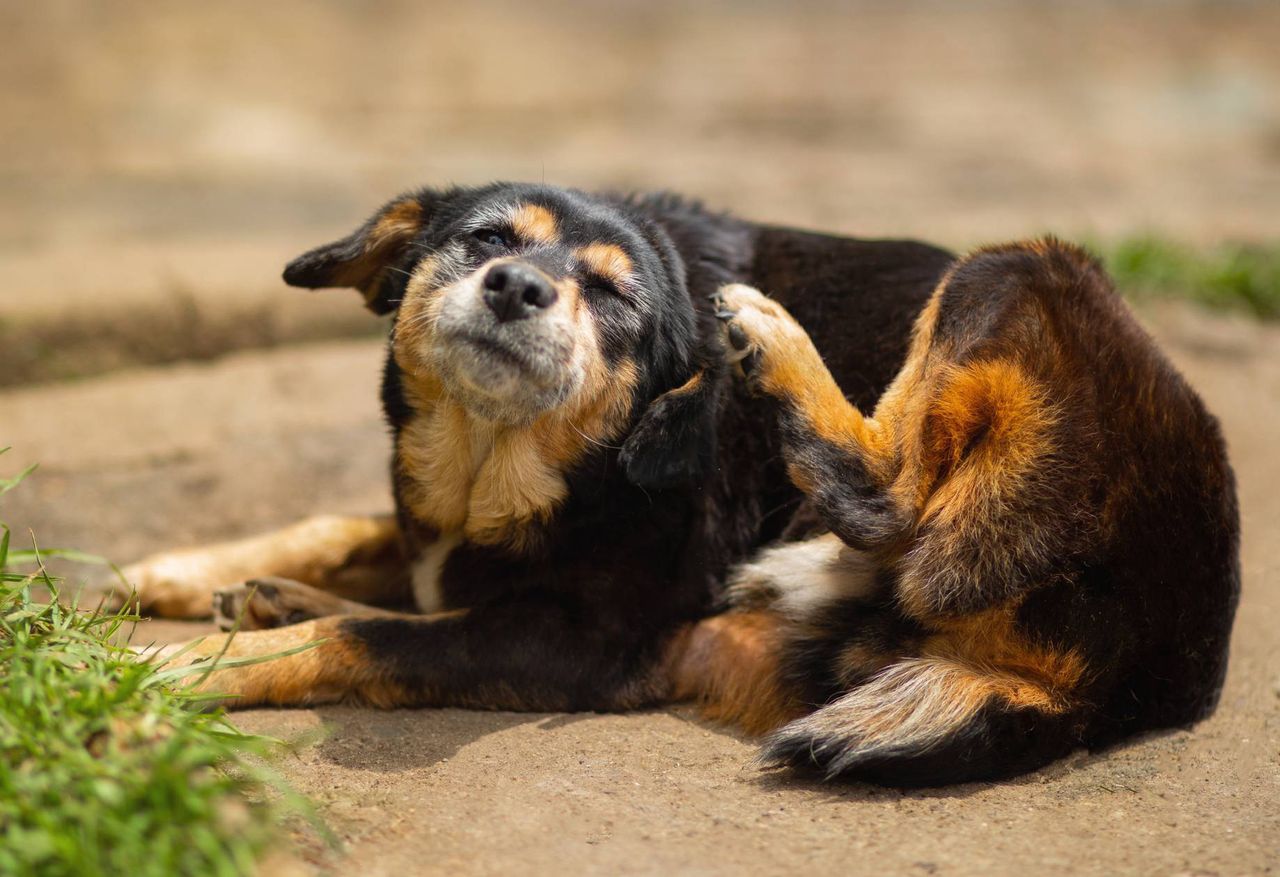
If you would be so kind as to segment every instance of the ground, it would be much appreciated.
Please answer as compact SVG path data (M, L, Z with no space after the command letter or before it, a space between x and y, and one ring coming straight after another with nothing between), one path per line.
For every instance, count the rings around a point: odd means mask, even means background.
M126 562L152 550L253 533L313 513L387 509L387 437L377 413L378 329L350 293L289 291L275 278L291 255L348 231L381 200L412 185L514 178L588 186L671 187L755 218L876 236L915 235L956 247L1045 231L1098 240L1149 231L1197 243L1280 238L1280 4L1273 2L890 3L561 0L536 4L228 0L214 4L51 0L3 6L0 179L0 441L6 474L29 460L43 463L34 480L6 498L5 519L34 529L44 545L72 545ZM614 716L329 709L244 712L243 727L282 735L323 734L284 767L346 841L346 860L307 840L302 855L315 868L366 874L612 873L1263 874L1280 864L1280 328L1173 306L1142 315L1225 424L1243 499L1245 587L1222 708L1205 724L1065 761L1020 781L905 794L862 786L822 786L756 770L752 744L676 710ZM175 639L203 628L150 623L141 639Z
M1166 306L1143 316L1225 424L1243 502L1245 586L1222 705L1214 717L1191 730L1156 735L1105 753L1078 755L1020 781L905 793L858 786L824 786L756 769L752 744L676 709L626 715L531 715L439 710L382 712L344 707L247 711L237 718L244 728L290 738L318 732L324 739L284 762L290 779L320 802L362 874L488 874L522 870L569 873L776 873L802 865L808 873L1071 874L1152 873L1257 874L1280 864L1280 595L1279 480L1280 328L1204 314L1187 306ZM388 507L384 470L388 443L374 401L380 345L362 340L239 354L213 364L185 365L0 394L15 465L38 456L46 463L5 510L10 519L28 523L48 543L71 544L125 558L168 546L258 531L317 510L370 511ZM208 627L157 623L140 629L141 639L181 637ZM305 854L316 864L339 868L336 858L309 842Z

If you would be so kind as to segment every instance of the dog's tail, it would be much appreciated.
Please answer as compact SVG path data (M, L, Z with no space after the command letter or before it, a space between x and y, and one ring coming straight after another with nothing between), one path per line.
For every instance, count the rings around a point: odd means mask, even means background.
M929 786L1006 777L1031 770L1064 755L1080 743L1081 709L1050 683L1010 671L942 657L903 658L878 673L867 682L807 716L784 726L767 738L761 760L768 764L821 771L828 779L847 778L891 786Z

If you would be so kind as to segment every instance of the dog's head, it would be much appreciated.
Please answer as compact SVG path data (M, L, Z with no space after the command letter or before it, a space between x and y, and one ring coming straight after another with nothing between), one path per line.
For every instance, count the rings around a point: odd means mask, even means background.
M716 382L706 375L715 334L699 330L699 316L686 284L685 263L661 220L646 203L538 185L496 184L485 187L418 191L391 201L348 237L305 253L286 266L285 281L308 288L346 286L360 289L371 311L396 314L391 343L395 364L411 379L449 397L474 417L503 425L523 426L560 418L598 443L618 438L631 429L622 457L631 480L646 486L669 486L696 475L710 451L710 427Z

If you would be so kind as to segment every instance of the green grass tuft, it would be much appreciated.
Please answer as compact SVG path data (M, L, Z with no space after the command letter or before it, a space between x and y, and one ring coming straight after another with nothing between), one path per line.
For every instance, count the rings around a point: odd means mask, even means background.
M1127 238L1111 245L1099 247L1108 268L1123 293L1138 300L1171 295L1186 298L1214 308L1239 311L1264 319L1280 319L1280 245L1224 244L1208 248L1197 248L1153 236Z
M10 528L0 526L0 875L131 875L234 875L251 873L260 856L276 841L279 817L304 805L260 758L279 751L279 742L238 732L219 711L200 711L201 699L174 671L141 659L118 643L136 618L124 613L83 612L33 599L32 588L56 591L57 582L44 569L38 553L10 551ZM0 494L15 486L20 478L0 482ZM34 573L13 569L35 563Z

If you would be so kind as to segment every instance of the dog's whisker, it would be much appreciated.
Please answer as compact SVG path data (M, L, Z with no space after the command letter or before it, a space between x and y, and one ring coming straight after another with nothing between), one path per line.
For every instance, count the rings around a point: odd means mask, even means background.
M593 444L605 449L622 450L621 446L609 444L596 439L582 431L579 426L571 421L567 421L568 425L584 439Z

